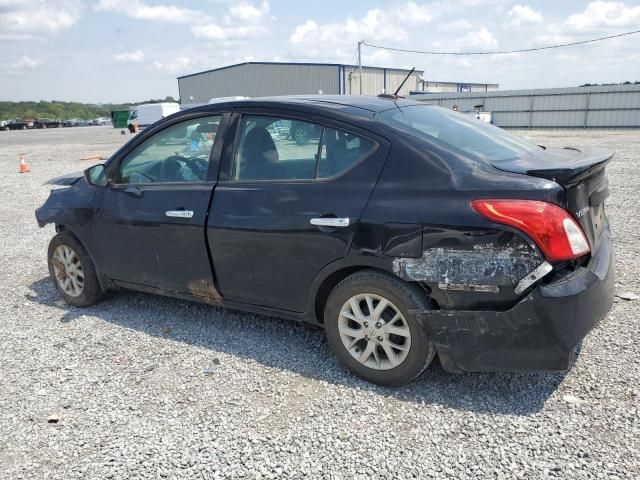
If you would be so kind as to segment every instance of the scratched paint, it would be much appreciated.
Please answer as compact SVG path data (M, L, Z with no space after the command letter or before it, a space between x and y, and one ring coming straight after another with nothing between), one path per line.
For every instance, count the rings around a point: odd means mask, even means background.
M431 282L447 285L482 285L513 286L544 261L539 256L529 245L523 243L505 246L485 245L477 245L470 249L440 248L433 248L426 250L420 258L396 258L393 262L393 270L401 278L412 281Z

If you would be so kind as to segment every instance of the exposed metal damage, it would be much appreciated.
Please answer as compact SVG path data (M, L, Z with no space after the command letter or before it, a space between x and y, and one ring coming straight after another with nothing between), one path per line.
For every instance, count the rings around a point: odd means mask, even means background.
M543 263L543 259L526 243L501 246L490 244L476 245L469 249L459 249L448 247L433 248L425 250L420 258L395 258L393 262L393 272L405 280L434 283L442 290L454 290L498 293L500 286L513 287L529 276Z
M192 295L205 302L205 303L218 304L221 299L220 295L214 285L210 280L206 279L192 281L188 283L187 287Z

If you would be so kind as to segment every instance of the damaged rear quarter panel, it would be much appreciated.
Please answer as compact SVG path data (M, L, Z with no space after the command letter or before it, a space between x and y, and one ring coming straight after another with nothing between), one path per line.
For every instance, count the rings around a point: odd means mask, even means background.
M396 258L393 262L394 273L409 281L434 282L449 284L513 286L541 263L540 257L526 244L507 246L483 245L474 246L472 250L464 250L448 247L434 248L425 250L420 258Z
M541 264L545 260L522 237L510 232L466 232L462 235L446 230L425 229L422 255L418 258L397 257L392 260L393 272L406 281L425 283L431 288L433 297L445 308L469 307L474 302L492 301L492 296L497 303L517 299L514 290L519 281Z

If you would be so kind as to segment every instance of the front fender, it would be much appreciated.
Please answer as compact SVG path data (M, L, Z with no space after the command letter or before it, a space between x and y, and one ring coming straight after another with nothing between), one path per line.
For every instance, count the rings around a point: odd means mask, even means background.
M60 179L65 178L69 183L60 183L53 180L47 183L58 185L65 185L65 188L53 189L50 195L43 205L34 212L39 226L43 227L49 223L62 224L73 230L76 227L81 227L89 223L91 215L92 201L95 194L96 188L88 184L83 177L77 178L71 182L73 177L59 177Z

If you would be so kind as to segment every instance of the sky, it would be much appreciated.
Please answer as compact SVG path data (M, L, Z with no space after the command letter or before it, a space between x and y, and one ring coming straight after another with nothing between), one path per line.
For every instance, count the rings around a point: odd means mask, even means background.
M270 0L0 0L0 100L61 100L99 103L133 101L177 95L177 76L246 61L270 61L355 63L358 40L380 45L409 49L465 52L528 48L587 39L640 29L640 2L556 0L526 1L477 0L423 1ZM588 45L524 54L492 55L474 57L434 56L392 52L363 46L363 65L418 68L428 80L498 83L501 89L561 87L584 84L640 80L640 34Z

